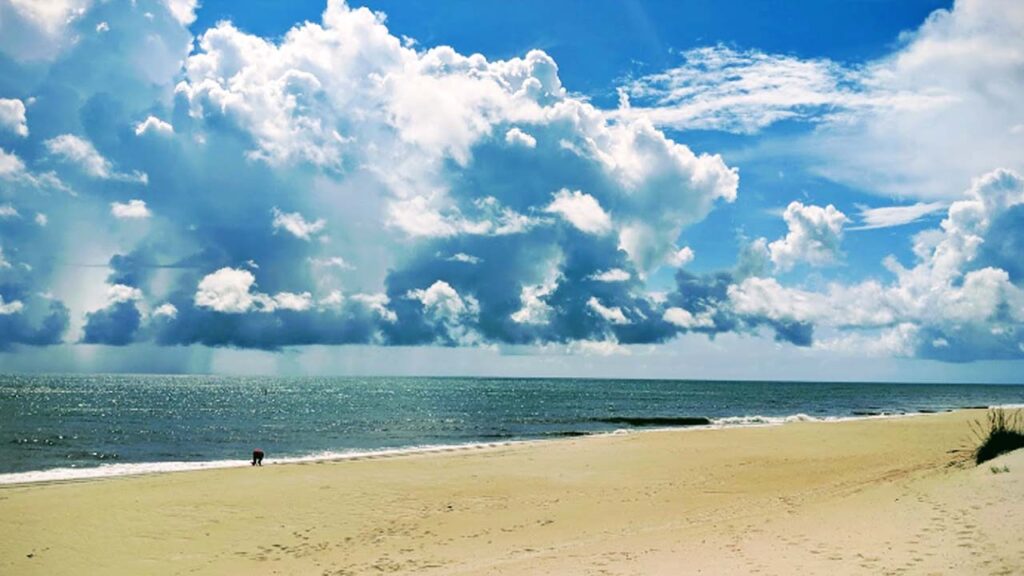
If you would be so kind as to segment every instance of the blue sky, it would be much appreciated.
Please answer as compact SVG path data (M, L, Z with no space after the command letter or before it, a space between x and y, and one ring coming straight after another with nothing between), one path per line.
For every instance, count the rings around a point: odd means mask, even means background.
M1010 0L942 2L446 2L442 4L169 0L24 2L0 0L0 366L9 371L456 374L942 381L1018 381L1024 350L1024 268L1019 257L1024 210L1023 8Z

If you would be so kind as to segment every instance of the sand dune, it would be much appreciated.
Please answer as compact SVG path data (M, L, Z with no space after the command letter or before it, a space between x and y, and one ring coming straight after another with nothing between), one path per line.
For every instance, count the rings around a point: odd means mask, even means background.
M796 423L772 427L652 432L580 438L447 453L375 459L177 473L46 485L0 487L0 574L469 574L1024 574L1024 450L977 468L964 462L970 443L967 422L983 416L978 410L957 413L835 423ZM1008 467L1009 472L992 473L991 466Z

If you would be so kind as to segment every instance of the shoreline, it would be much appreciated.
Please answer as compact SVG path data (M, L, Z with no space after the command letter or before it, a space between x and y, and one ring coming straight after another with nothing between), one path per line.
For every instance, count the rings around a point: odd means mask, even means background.
M778 426L800 422L834 423L865 420L926 416L971 410L986 410L999 408L1014 409L1024 408L1024 403L982 407L978 406L909 412L875 413L840 416L816 417L801 413L784 416L733 416L718 418L693 417L671 418L610 418L616 421L690 420L707 419L711 424L658 425L642 424L629 428L597 432L565 432L543 437L510 438L506 440L479 441L451 444L435 444L320 452L269 459L265 464L274 466L324 462L339 462L402 457L440 453L467 451L537 443L562 441L570 439L653 432L711 430L757 427ZM87 467L61 467L19 472L0 473L0 490L13 486L45 485L60 483L98 481L123 477L142 476L250 467L250 461L246 459L223 459L225 460L162 461L103 464Z
M966 410L917 418L875 418L769 426L655 430L641 434L614 434L398 457L209 470L186 474L152 474L91 481L9 485L0 490L0 574L313 574L416 573L453 575L574 574L678 574L682 565L688 573L829 574L1012 573L1024 566L1024 545L1015 538L1024 527L1024 450L1009 454L979 468L967 463L971 447L968 423L983 418L986 412Z
M965 411L1000 409L1023 409L1024 404L1007 404L982 407L978 406L909 412L876 413L841 416L814 417L802 413L785 416L740 416L711 419L711 424L699 424L660 426L645 425L600 432L577 432L553 434L549 437L510 438L506 440L390 447L375 449L320 452L272 459L267 461L267 465L291 465L324 462L339 462L386 458L397 458L418 455L476 450L537 443L563 441L569 439L652 432L714 430L755 427L778 426L800 422L834 423L865 420L928 416ZM0 490L10 486L41 485L60 483L95 481L131 476L143 476L250 467L248 459L230 460L168 461L105 464L89 467L74 468L62 467L22 472L0 473ZM642 417L631 420L648 420ZM679 420L694 420L687 417Z

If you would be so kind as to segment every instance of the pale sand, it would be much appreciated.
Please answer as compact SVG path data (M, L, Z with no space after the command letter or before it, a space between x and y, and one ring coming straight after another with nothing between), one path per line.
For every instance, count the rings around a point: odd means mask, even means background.
M1024 574L1024 450L998 459L1011 470L1004 474L962 463L971 442L967 422L984 416L980 410L906 418L716 430L666 431L582 438L449 453L349 461L191 472L0 489L0 574L381 574L556 574Z

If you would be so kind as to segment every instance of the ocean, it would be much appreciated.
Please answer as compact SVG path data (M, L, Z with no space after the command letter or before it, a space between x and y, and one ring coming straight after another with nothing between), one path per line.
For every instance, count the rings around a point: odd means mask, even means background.
M408 451L429 450L591 434L623 432L650 427L768 425L795 420L827 420L914 414L968 407L1024 404L1024 385L935 385L860 383L463 378L155 376L149 375L0 375L0 484L245 465L254 447L266 451L267 462L344 458Z

